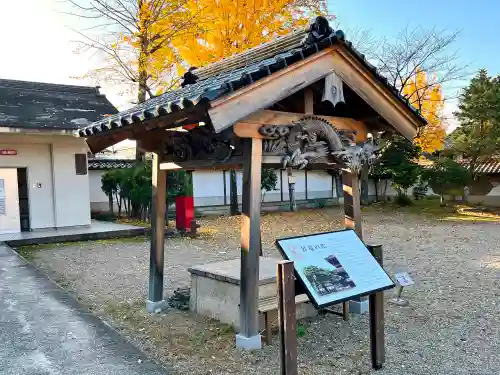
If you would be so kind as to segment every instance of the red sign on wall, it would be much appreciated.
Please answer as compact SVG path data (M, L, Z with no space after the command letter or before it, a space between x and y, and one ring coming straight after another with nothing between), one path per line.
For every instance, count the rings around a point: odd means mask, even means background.
M17 155L17 150L9 149L0 149L0 155L5 156L13 156Z

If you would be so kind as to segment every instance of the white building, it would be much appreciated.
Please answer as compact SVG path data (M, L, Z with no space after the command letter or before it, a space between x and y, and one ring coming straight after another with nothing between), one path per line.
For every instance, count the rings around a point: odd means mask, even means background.
M94 87L86 87L17 81L0 79L0 233L11 233L42 229L90 225L90 205L89 184L87 168L87 147L84 139L76 137L75 130L84 125L117 111L110 102Z

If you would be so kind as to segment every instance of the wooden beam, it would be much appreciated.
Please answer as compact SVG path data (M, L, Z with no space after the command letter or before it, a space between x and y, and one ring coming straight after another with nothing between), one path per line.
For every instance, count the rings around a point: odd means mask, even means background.
M226 163L214 164L214 162L210 160L195 160L183 162L162 162L160 165L160 169L165 170L225 170L231 170L233 169L238 170L242 169L243 163L242 158L235 158L230 160Z
M206 121L205 107L202 106L168 114L151 119L147 119L141 122L111 129L86 137L87 144L93 153L101 151L108 147L127 139L144 140L151 138L156 138L157 142L162 140L157 137L163 129L169 129L196 122L202 121ZM154 152L154 149L146 149L150 152ZM144 144L148 144L147 140Z
M407 106L395 97L395 94L382 84L376 80L374 76L353 56L343 47L338 49L332 54L333 58L331 67L341 78L344 83L345 83L388 122L404 136L411 140L415 137L418 126L423 125Z
M211 103L212 107L208 111L214 129L219 132L231 126L243 118L263 108L269 107L276 102L297 92L324 77L332 71L332 63L334 59L332 52L339 47L335 46L326 49L271 75L252 84L246 87Z
M309 87L304 89L304 112L307 114L314 114L314 94L313 89Z
M262 125L288 125L304 117L304 114L266 110L261 110L250 116L235 124L233 130L236 135L242 138L264 138L258 131ZM356 132L356 141L366 141L368 132L370 132L367 126L362 122L349 118L335 117L331 116L315 115L332 123L337 130L351 131Z
M101 135L91 136L86 138L86 142L91 152L95 154L95 153L103 151L103 150L120 142L130 138L131 132L124 130L120 132L115 132L110 134L104 133Z
M242 209L241 248L240 320L240 331L236 341L242 348L253 349L260 346L258 303L259 293L259 267L260 231L261 185L262 143L261 139L244 139L244 146Z
M149 312L155 312L163 307L164 301L163 295L164 269L164 244L165 224L166 202L166 171L159 169L160 163L159 157L156 153L153 158L152 179L152 211L150 255L149 285L148 296L148 302L147 306Z
M277 265L278 308L280 335L280 363L281 375L298 375L297 364L297 348L296 325L295 281L294 272L294 261L280 261Z

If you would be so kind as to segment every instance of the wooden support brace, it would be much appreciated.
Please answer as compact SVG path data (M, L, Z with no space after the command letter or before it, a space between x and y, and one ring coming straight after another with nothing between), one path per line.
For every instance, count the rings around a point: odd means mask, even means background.
M372 358L372 366L376 371L382 368L385 361L385 346L384 329L385 325L384 320L384 293L382 291L369 295L369 302L370 326L371 360ZM380 265L383 266L383 253L381 244L376 246L368 246L368 248Z
M297 349L296 326L295 280L294 275L294 265L293 261L280 261L277 265L278 308L279 316L280 340L280 361L281 375L298 375L297 364Z

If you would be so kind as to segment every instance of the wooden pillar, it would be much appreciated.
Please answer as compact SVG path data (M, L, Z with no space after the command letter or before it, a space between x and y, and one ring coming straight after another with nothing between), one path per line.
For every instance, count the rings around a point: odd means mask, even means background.
M347 170L343 170L342 173L343 190L344 200L345 228L354 229L358 236L362 239L362 227L361 214L360 201L359 180L358 175Z
M151 234L150 257L149 285L147 307L148 312L154 313L160 311L167 306L163 297L163 287L164 279L163 275L164 269L164 243L165 225L166 203L166 178L167 170L160 170L160 162L158 154L154 154L152 169L152 189Z
M239 333L236 337L236 346L245 349L261 349L261 338L259 332L258 302L259 294L259 266L261 187L262 140L252 138L243 140L244 146L242 219L241 238L240 317Z
M281 375L298 375L297 364L297 348L296 325L295 283L294 270L294 265L293 261L280 261L277 265L278 310L279 316L280 340L280 363Z
M362 239L362 227L360 203L359 178L357 174L353 173L349 170L343 169L342 174L344 204L345 228L354 229L358 236ZM366 297L357 298L353 299L353 306L352 311L359 314L364 313L367 306ZM349 302L343 302L343 312L344 320L348 320L348 316L350 308Z
M370 324L370 335L371 351L372 367L377 370L381 369L385 361L385 344L384 331L385 327L384 316L384 293L382 291L369 295L369 302ZM369 246L368 247L374 257L382 267L383 265L383 254L381 245Z

